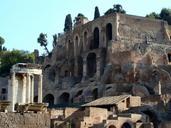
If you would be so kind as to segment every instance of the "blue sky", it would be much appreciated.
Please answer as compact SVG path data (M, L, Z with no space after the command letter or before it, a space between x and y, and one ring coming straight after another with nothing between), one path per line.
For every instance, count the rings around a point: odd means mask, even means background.
M41 32L47 33L49 42L49 49L52 49L52 34L63 32L65 16L70 13L73 19L79 13L83 13L90 20L92 20L94 16L94 7L98 5L100 12L102 16L107 9L112 8L113 4L121 4L128 14L143 16L149 13L154 11L159 13L162 8L171 8L171 0L0 0L0 6L1 4L0 13L0 35L6 40L5 45L8 49L21 49L26 50L31 52L35 49L39 49L42 53L43 48L41 48L37 42L37 38Z

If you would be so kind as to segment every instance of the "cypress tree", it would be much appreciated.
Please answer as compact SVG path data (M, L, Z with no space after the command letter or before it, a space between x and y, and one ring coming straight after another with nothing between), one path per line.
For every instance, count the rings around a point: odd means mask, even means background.
M67 14L69 15L66 15L64 27L64 32L67 32L72 30L72 21L71 14Z
M94 15L94 19L98 19L96 18L100 17L100 13L98 7L96 5Z

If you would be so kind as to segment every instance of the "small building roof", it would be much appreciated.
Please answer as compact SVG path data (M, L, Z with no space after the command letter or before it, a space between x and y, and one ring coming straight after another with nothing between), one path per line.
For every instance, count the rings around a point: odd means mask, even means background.
M103 97L98 99L86 104L82 105L82 107L98 106L111 105L115 105L127 98L131 96L132 95L121 95L119 96L115 96Z

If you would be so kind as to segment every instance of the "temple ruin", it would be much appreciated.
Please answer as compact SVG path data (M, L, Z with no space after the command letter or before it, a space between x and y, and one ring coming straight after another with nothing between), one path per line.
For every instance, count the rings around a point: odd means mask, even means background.
M23 104L34 103L34 87L35 89L34 80L34 76L37 75L38 77L38 103L42 103L42 71L40 66L39 65L29 64L21 63L19 63L15 65L14 64L11 70L11 79L9 80L8 91L8 100L11 101L10 111L14 111L15 105L18 104Z

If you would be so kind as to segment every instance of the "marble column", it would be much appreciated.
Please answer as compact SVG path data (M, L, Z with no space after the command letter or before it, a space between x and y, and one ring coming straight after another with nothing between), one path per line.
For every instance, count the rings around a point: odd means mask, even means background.
M39 75L38 88L38 103L42 103L42 75Z
M22 103L25 104L26 102L26 77L24 73L23 75L23 81L22 94Z
M33 103L34 101L34 75L31 75L30 78L31 78L30 81L31 79L30 84L31 82L30 91L31 89L30 94L30 102Z
M26 96L26 103L30 103L31 101L31 96L30 98L31 92L31 85L30 74L27 74L27 84L26 91L27 89Z
M15 88L15 80L16 82L15 77L15 72L12 72L11 76L11 80L9 81L8 88L8 99L11 103L9 110L10 111L14 112L14 109L16 101Z

